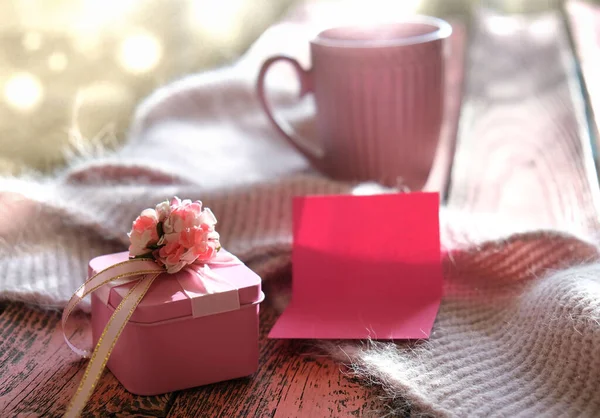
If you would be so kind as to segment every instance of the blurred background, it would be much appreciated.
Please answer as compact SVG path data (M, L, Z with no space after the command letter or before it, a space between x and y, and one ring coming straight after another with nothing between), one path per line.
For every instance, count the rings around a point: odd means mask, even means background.
M284 17L289 11L307 0L0 0L0 174L17 174L29 171L48 172L64 164L66 156L96 147L115 147L124 140L131 117L137 103L159 86L185 75L231 63L248 48L267 27ZM508 13L533 13L561 6L561 1L554 0L390 0L401 5L403 13L422 13L445 17L451 16L467 19L476 7L493 8ZM342 11L343 4L354 0L337 0ZM324 4L328 0L308 0Z

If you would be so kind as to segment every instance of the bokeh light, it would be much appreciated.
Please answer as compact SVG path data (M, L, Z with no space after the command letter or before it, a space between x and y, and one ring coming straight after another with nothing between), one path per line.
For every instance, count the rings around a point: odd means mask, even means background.
M156 37L147 33L138 33L124 38L120 46L118 59L122 66L128 71L132 73L144 73L156 67L162 56L162 46Z
M26 72L19 72L21 73L16 73L9 77L4 86L4 96L7 103L12 107L18 110L25 111L34 109L42 100L44 93L43 87L38 78L31 74Z
M25 49L29 51L35 51L40 49L42 42L42 36L39 32L31 31L25 33L22 39L22 44Z
M408 16L414 15L422 4L423 0L372 0L367 3L363 0L339 0L341 1L323 2L323 7L318 15L310 16L317 26L344 25L369 25L387 22L391 20L400 20ZM343 13L339 12L343 9Z
M519 22L515 19L510 16L496 15L498 16L489 16L486 20L487 26L492 33L498 35L503 35L507 36L512 34L519 29Z
M191 11L192 25L204 34L220 42L227 42L233 40L238 35L241 13L247 2L243 0L223 0L217 1L197 0L191 3Z
M49 56L48 61L48 67L51 71L58 72L64 71L66 69L68 62L67 56L62 52L54 52Z

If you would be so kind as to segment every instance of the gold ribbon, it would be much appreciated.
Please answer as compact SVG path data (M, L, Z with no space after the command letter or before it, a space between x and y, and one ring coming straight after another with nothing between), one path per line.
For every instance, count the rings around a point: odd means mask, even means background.
M83 377L75 394L70 403L64 417L78 417L82 412L98 381L101 376L115 345L131 316L156 278L162 274L166 274L165 270L153 261L146 259L133 259L113 265L97 273L80 286L72 297L63 311L62 320L63 335L68 346L76 353L85 358L90 358ZM106 284L111 283L117 286L128 283L138 281L122 299L107 323L93 351L79 348L72 343L65 332L67 321L77 305L87 296ZM210 272L210 266L229 266L242 264L234 255L219 253L215 261L210 263L197 263L191 270L195 272L200 280L205 279L213 280L218 279L218 275Z

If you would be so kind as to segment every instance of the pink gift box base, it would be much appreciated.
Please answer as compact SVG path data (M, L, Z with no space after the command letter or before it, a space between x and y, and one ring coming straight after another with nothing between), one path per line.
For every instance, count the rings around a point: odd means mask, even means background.
M191 274L185 271L157 278L131 317L116 344L107 364L108 368L128 391L140 395L156 395L250 375L258 369L258 347L259 305L264 298L261 288L261 278L244 265L214 267L213 271L239 289L240 309L193 318L190 301L184 293L177 279L177 275ZM96 344L107 322L122 298L133 285L132 283L115 287L104 286L92 294L92 324L93 340ZM88 265L90 275L128 258L128 253L124 252L93 258Z

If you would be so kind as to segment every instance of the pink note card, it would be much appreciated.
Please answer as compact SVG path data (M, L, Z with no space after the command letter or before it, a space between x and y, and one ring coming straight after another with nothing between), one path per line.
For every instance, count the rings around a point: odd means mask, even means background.
M443 276L441 263L439 225L439 195L435 193L403 193L365 196L342 195L336 196L313 196L296 198L293 203L294 238L292 254L293 272L291 301L270 332L269 338L324 339L419 339L428 338L441 301Z

